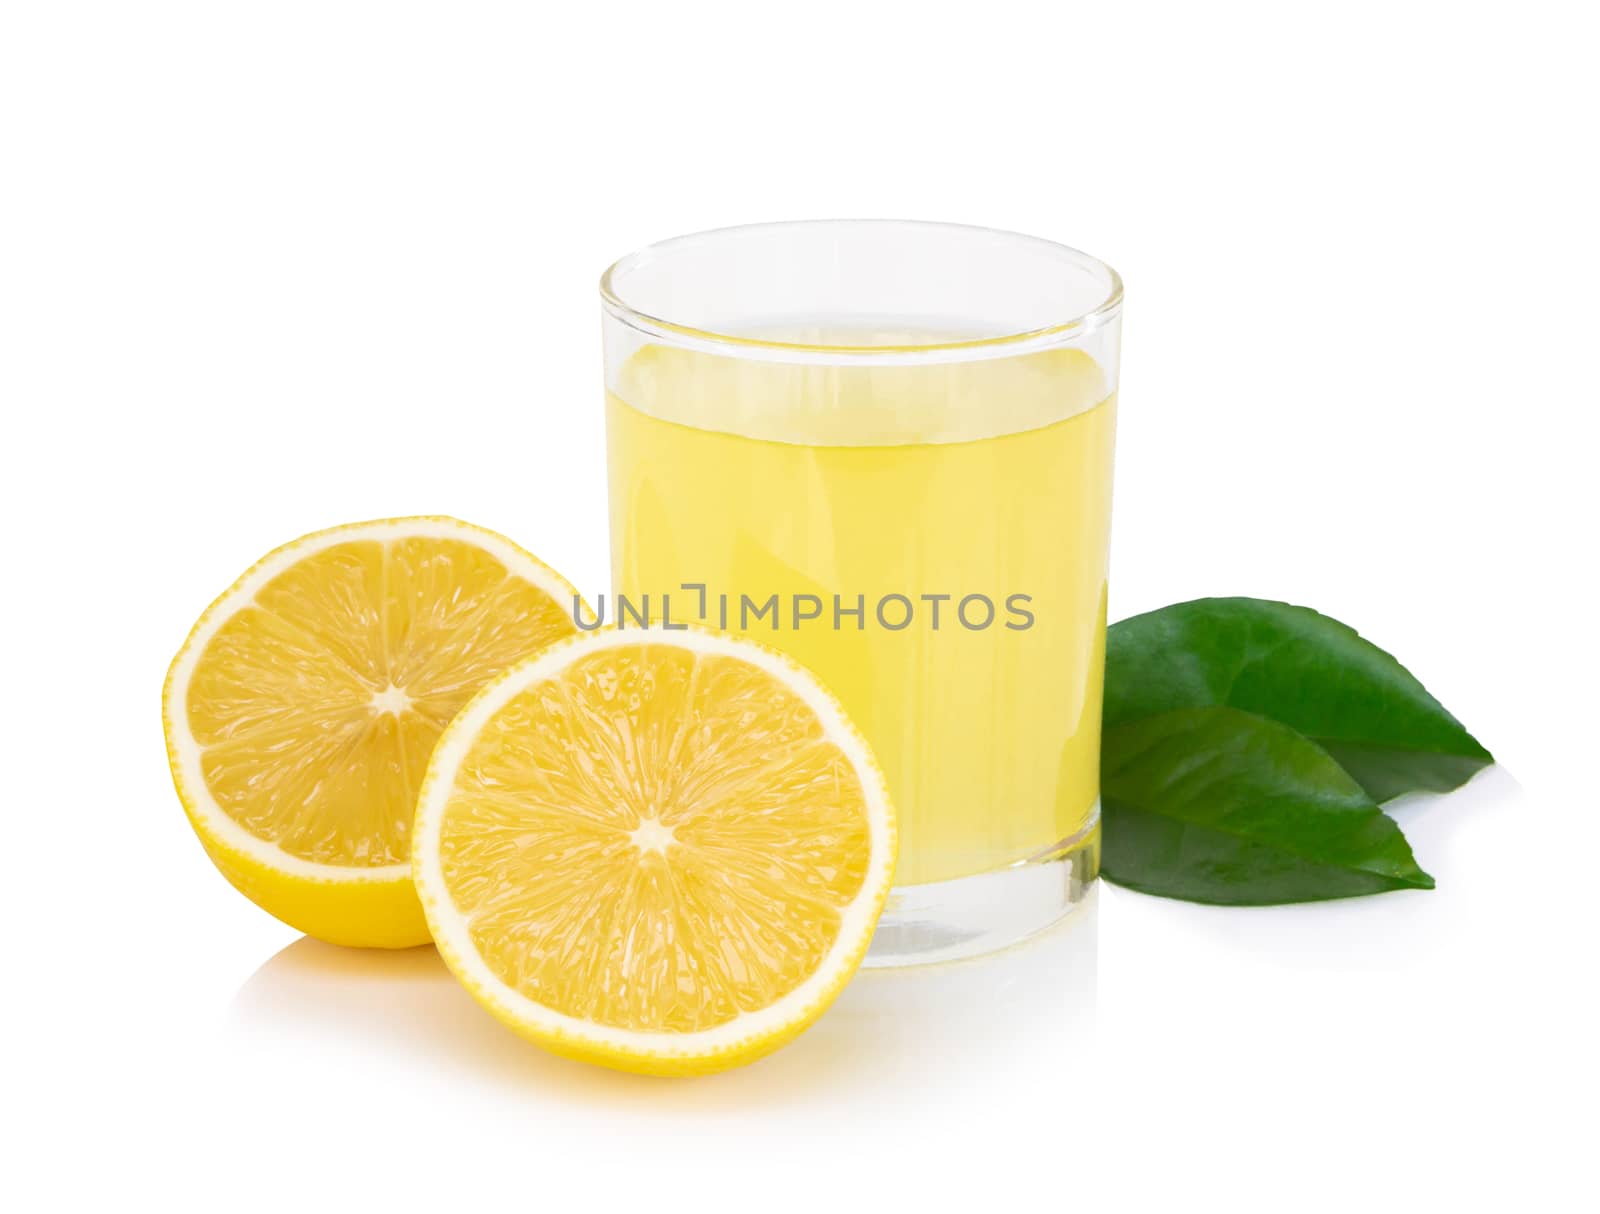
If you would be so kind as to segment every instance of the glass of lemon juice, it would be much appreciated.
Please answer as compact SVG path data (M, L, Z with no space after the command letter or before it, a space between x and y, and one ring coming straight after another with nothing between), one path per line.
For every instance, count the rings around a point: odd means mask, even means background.
M1001 947L1051 923L1079 902L1098 871L1098 769L1121 285L1113 269L1083 253L1031 236L958 225L892 221L818 221L745 226L672 239L621 259L602 278L613 578L610 622L668 628L699 624L751 636L785 652L820 676L867 738L886 776L900 826L896 883L867 962L886 966L961 957Z

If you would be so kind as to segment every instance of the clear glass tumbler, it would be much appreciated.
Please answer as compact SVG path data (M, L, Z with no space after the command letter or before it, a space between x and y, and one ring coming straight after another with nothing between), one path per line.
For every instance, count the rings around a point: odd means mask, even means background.
M867 962L878 965L949 959L995 949L1048 925L1078 902L1098 871L1098 770L1121 284L1110 267L1073 249L1020 234L938 223L850 220L765 224L701 233L653 245L614 264L602 278L614 601L625 625L652 611L754 637L791 654L831 688L869 740L886 775L901 830L896 883Z

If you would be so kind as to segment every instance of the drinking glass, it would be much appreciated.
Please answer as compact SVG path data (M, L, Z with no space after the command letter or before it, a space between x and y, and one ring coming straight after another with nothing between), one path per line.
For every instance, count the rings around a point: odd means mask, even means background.
M885 774L900 828L896 882L868 957L869 966L941 960L997 949L1054 921L1080 900L1098 872L1100 727L1121 288L1117 273L1095 258L1040 238L949 223L844 220L762 224L702 233L655 244L616 262L602 280L614 610L624 626L662 613L763 640L810 668L836 695L868 740Z

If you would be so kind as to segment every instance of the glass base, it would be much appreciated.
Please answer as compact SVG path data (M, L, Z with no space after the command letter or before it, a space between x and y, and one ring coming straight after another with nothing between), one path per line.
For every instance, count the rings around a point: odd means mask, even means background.
M1084 899L1098 873L1100 829L1098 802L1090 821L1080 832L1043 851L1039 857L1001 870L941 882L895 887L890 894L863 965L867 968L899 967L957 960L997 951L1047 928L1073 910Z

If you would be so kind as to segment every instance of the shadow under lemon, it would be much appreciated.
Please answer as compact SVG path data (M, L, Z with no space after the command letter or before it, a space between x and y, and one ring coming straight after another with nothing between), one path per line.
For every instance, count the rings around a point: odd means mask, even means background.
M1045 931L1001 952L972 960L896 970L861 971L819 1021L791 1045L750 1066L691 1081L660 1081L559 1059L517 1036L480 1008L453 978L432 946L399 951L344 949L303 936L267 960L236 993L231 1010L233 1026L248 1032L305 1031L392 1054L399 1066L446 1070L488 1085L544 1089L599 1102L624 1097L631 1108L652 1097L673 1108L846 1098L891 1104L917 1099L920 1075L940 1090L963 1077L1023 1068L1058 1074L1078 1060L1093 1038L1097 989L1098 897L1093 890L1076 911Z

